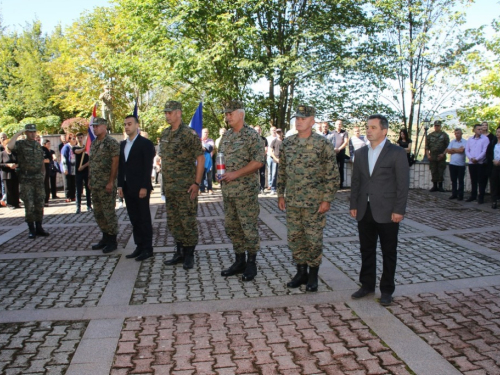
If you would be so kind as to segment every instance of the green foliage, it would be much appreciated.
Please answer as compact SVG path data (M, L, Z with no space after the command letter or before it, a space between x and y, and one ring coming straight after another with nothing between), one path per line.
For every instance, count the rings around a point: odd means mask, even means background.
M6 126L12 124L16 124L17 122L16 118L15 117L6 115L7 116L1 116L0 119L0 128L2 129Z

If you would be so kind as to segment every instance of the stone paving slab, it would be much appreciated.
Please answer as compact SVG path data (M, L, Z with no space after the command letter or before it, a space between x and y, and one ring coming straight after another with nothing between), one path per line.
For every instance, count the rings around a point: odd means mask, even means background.
M76 206L72 205L68 205L63 207L62 207L48 211L44 216L44 224L58 224L87 223L96 224L93 212L87 211L84 205L80 214L75 214ZM129 221L127 213L126 208L121 208L115 210L119 221Z
M198 220L198 231L199 233L198 244L202 245L232 244L226 233L224 227L224 218L216 218L218 219L206 220ZM167 222L153 222L153 247L175 246L174 240L167 226ZM267 225L260 219L258 221L258 228L261 241L271 241L280 240L280 237Z
M430 209L460 209L465 207L461 203L455 200L449 200L448 198L451 193L448 193L444 196L440 194L433 194L425 190L414 189L409 191L407 209L408 212L416 211L420 211Z
M203 314L137 317L125 320L111 372L114 375L134 373L169 374L361 374L410 374L405 365L348 307L341 303L310 306Z
M394 306L389 307L393 314L422 338L445 358L464 374L500 374L500 287L489 287L439 293L430 293L413 296L395 298Z
M175 266L167 266L163 264L164 257L159 254L141 263L141 266L132 296L131 304L171 303L189 301L221 300L298 294L305 293L305 286L295 289L286 288L286 283L291 280L295 272L295 267L292 262L290 250L285 246L264 247L259 254L257 262L258 272L257 278L250 282L242 282L241 275L226 278L220 275L221 270L230 266L234 260L234 253L231 249L211 250L199 250L195 252L195 269L187 272L182 268L182 264ZM320 281L318 292L331 290L328 286Z
M423 212L414 210L407 213L406 217L417 222L442 231L453 229L459 229L480 228L486 226L492 226L496 225L500 226L500 216L496 213L486 212L473 208L459 208L457 209L427 209Z
M398 261L395 280L397 285L449 280L496 275L500 275L500 262L476 252L437 237L428 237L424 238L400 238L398 246ZM324 255L354 281L358 280L361 261L358 240L349 242L326 242L324 246ZM380 247L377 248L377 273L379 278L382 271L382 257Z
M0 373L5 374L64 374L68 367L87 326L88 321L49 321L45 322L33 322L6 324L0 324Z
M37 237L34 239L28 239L28 229L27 229L6 242L0 245L0 254L23 253L32 253L76 251L86 251L91 250L92 243L96 243L102 238L102 233L96 224L84 226L69 226L45 227L45 230L51 234L47 237ZM132 226L129 224L119 224L119 232L117 238L119 246L125 247L132 235ZM102 251L96 251L96 254L102 254Z
M67 257L22 259L0 260L0 267L1 271L0 278L0 310L42 309L90 306L96 306L120 257L112 255L113 256Z
M0 208L0 213L3 215L0 215L0 227L16 226L21 225L25 223L25 212L24 208L13 209L5 208Z
M456 236L465 240L472 242L476 244L496 251L500 251L500 237L498 231L489 231L485 232L474 233L462 234L456 234Z

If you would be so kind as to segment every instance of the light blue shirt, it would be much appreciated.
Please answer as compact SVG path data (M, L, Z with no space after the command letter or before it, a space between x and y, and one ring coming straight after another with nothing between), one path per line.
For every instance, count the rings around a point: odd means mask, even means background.
M499 161L500 161L500 143L497 143L494 147L494 160Z
M381 152L387 141L387 138L383 138L385 139L378 145L373 149L371 145L371 143L368 147L368 159L370 176L371 176L375 165Z
M465 149L467 142L463 137L460 141L454 140L450 141L450 143L448 147L448 149L452 149L464 147L464 151L463 153L459 153L451 154L449 165L461 166L465 166L466 164L466 158Z
M139 134L138 134L133 138L135 139L131 140L128 138L127 137L126 142L124 150L125 161L129 160L128 159L129 154L132 146L136 139Z

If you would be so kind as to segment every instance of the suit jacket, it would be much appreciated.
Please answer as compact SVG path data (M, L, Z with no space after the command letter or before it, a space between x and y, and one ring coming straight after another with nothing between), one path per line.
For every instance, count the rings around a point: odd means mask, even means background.
M365 214L369 197L370 206L374 220L379 223L390 223L392 213L404 215L406 208L409 186L409 168L406 153L404 149L396 145L392 144L387 140L375 164L371 177L369 172L368 153L368 146L364 146L355 152L355 159L353 167L351 186L350 209L356 209L357 213L356 220L360 221Z
M152 189L152 184L151 180L153 164L153 160L155 155L155 149L153 143L139 134L135 140L130 150L127 161L125 161L125 151L126 140L120 143L120 151L118 175L118 187L123 187L126 182L128 192L131 194L138 194L141 188L145 188L149 193Z

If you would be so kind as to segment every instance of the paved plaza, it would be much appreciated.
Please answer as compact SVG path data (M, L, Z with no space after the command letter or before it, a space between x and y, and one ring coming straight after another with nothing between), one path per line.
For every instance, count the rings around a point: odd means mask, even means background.
M258 277L250 282L241 282L241 276L224 278L219 273L234 261L232 246L224 230L224 215L220 191L200 197L198 216L200 236L195 256L195 268L186 272L181 266L164 266L163 260L172 257L174 242L166 226L166 213L156 185L151 202L155 256L141 263L124 257L134 250L131 225L125 208L117 209L119 220L118 251L108 254L91 250L91 244L98 241L101 234L90 211L74 214L75 206L56 199L45 211L44 227L51 235L46 238L28 239L23 210L0 208L0 374L69 374L73 375L128 374L352 374L418 374L427 375L466 374L500 374L500 210L491 210L488 202L482 205L448 200L449 193L431 193L420 190L410 191L407 215L401 226L394 304L386 308L378 303L379 293L361 300L351 300L350 295L356 290L360 261L356 222L348 214L349 190L340 191L328 215L318 293L306 293L305 288L287 289L286 284L296 271L287 245L285 214L277 209L277 196L261 195L259 226L261 249L258 259Z

